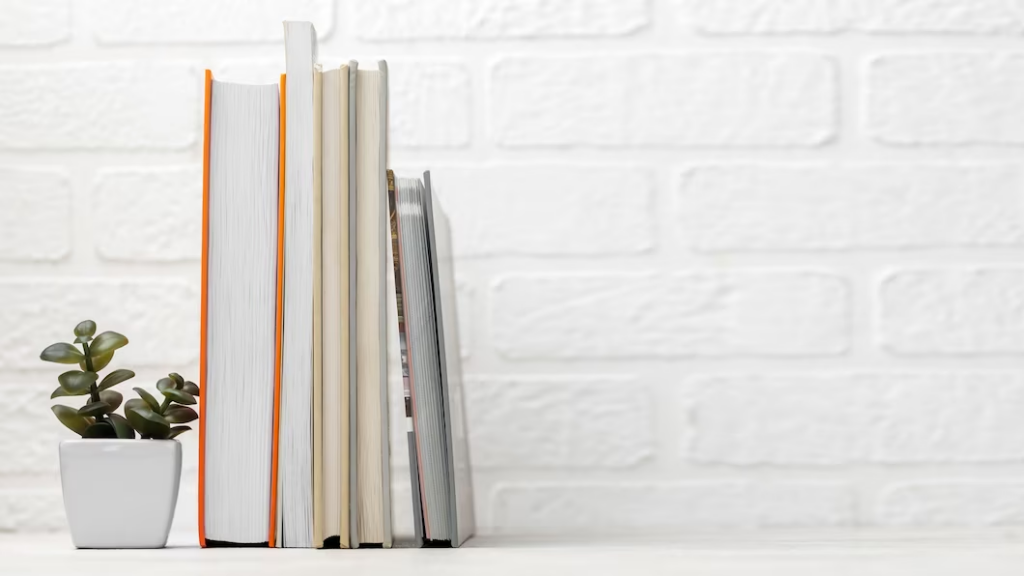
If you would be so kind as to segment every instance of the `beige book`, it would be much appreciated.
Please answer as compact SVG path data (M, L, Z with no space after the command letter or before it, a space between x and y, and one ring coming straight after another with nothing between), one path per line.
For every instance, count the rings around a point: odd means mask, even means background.
M349 547L354 548L358 547L358 479L356 458L357 454L357 377L356 274L357 270L355 252L357 243L356 230L356 133L356 90L358 63L353 60L348 63L347 122L347 153L348 211L347 215L348 227L348 242L345 253L348 259L348 285L347 347L348 403L346 413L348 417L348 452L344 453L343 461L346 468L347 490L348 540ZM342 76L341 82L346 84L346 79Z
M323 444L322 457L322 530L318 534L317 544L323 546L325 540L337 537L341 548L349 548L349 370L348 366L349 352L349 277L349 173L348 126L349 122L348 65L324 72L322 82L322 173L323 177L322 250L322 403L321 407Z
M324 526L323 501L324 497L323 476L324 443L323 430L323 380L322 375L323 355L322 288L323 266L322 239L322 210L323 202L322 181L323 159L322 136L322 73L318 67L314 70L313 83L313 119L314 135L313 158L313 190L314 194L313 215L313 403L313 544L317 547L322 547Z
M387 398L386 318L389 233L386 187L387 76L385 63L380 62L377 70L358 70L356 86L356 192L357 276L356 280L357 463L358 503L358 540L361 545L391 546Z

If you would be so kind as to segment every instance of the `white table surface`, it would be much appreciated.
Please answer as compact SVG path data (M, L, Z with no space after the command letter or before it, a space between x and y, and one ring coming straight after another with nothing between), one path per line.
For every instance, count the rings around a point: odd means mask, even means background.
M563 576L595 574L718 576L760 575L815 576L869 575L874 576L1019 576L1024 573L1024 530L990 530L966 532L886 532L866 531L848 532L776 533L765 535L691 535L653 540L598 539L566 541L561 540L476 538L460 549L329 550L201 549L188 541L172 537L171 546L161 550L74 550L66 534L30 535L0 535L0 574L7 576L47 574L122 576L277 575L364 575L385 576L395 574L438 575L492 575Z

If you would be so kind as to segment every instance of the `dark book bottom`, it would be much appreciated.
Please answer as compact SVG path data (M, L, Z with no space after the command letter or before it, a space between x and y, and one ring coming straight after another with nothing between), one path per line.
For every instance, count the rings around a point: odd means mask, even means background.
M206 540L206 548L246 548L265 547L269 547L269 542L253 543L240 543L207 539Z
M323 545L323 549L340 549L340 536L332 536L325 539Z

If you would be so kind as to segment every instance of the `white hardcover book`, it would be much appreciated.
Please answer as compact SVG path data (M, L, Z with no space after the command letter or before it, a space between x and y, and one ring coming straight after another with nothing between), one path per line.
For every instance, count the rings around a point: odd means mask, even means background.
M210 108L207 252L205 263L207 276L206 369L202 376L205 437L204 512L205 545L267 545L269 527L276 357L276 327L279 148L279 89L277 85L246 85L212 81Z
M315 31L309 22L285 22L286 72L285 196L284 271L284 303L281 374L280 424L278 454L278 545L284 547L313 547L312 414L313 381L314 219L314 119L313 74L317 55Z

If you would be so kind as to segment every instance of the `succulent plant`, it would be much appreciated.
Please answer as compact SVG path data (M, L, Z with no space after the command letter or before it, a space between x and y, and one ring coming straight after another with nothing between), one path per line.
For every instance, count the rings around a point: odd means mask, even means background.
M199 387L191 381L185 381L179 374L171 373L168 377L159 379L156 385L157 390L163 395L163 401L159 402L156 398L144 389L139 387L134 388L140 397L126 401L124 409L128 422L143 438L162 439L170 439L192 429L188 426L172 426L172 424L184 424L198 419L197 412L188 406L197 404L195 396L199 394Z
M61 423L84 438L133 438L134 434L124 417L114 413L122 402L123 396L110 388L136 376L133 371L124 369L113 370L100 381L98 372L109 364L116 350L126 345L129 339L118 333L109 331L93 336L96 332L96 323L89 319L78 324L74 330L75 338L74 343L82 346L81 352L74 344L60 342L50 345L40 355L41 360L63 364L77 364L80 369L64 372L58 378L60 386L51 393L51 399L66 396L88 396L88 402L78 409L63 405L54 405L51 409Z
M111 438L134 439L137 431L142 439L171 439L192 428L188 426L170 426L195 421L199 417L189 405L195 405L199 387L173 372L157 382L156 389L165 397L161 403L139 386L133 389L141 396L124 402L124 416L115 412L122 404L123 396L110 388L134 377L135 372L125 369L112 370L100 381L98 373L110 363L116 350L128 344L128 339L119 333L108 331L96 335L96 323L87 319L76 326L74 343L56 343L49 346L39 355L42 360L62 364L78 364L80 369L64 372L57 378L60 385L51 395L51 399L68 396L88 396L87 404L78 409L63 405L53 405L51 409L60 422L83 438ZM73 344L78 344L82 347L81 351Z

